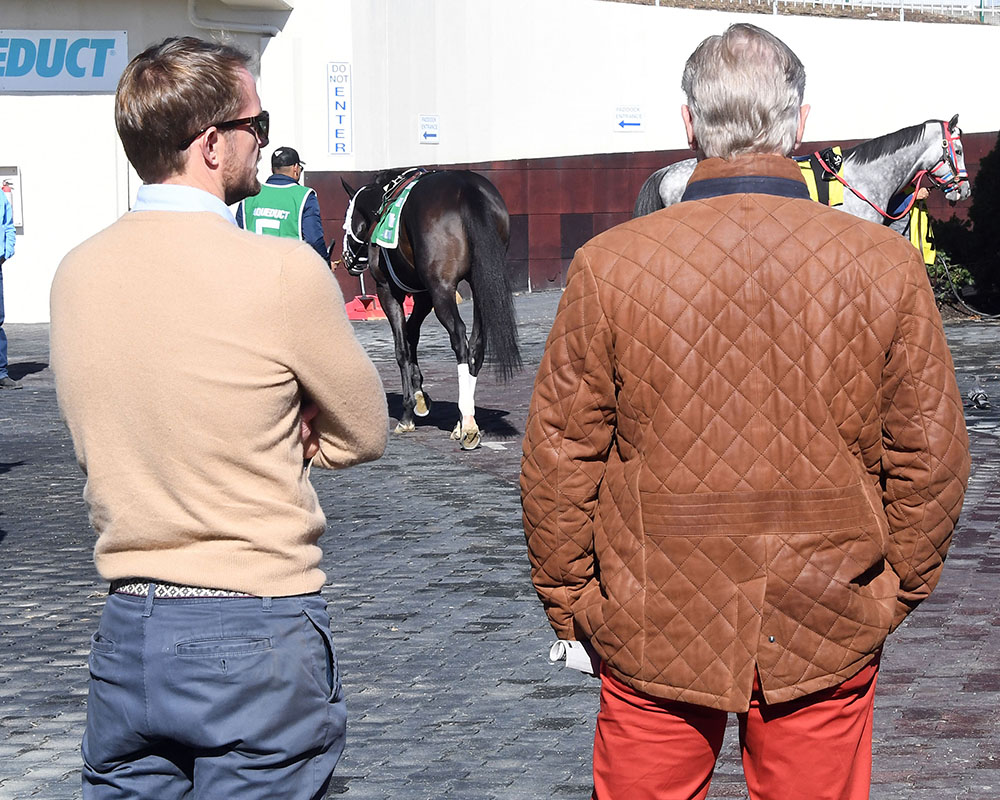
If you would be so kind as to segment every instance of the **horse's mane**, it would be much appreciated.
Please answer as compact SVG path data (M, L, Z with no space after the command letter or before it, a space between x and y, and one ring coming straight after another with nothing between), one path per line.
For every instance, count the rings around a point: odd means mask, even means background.
M848 158L858 163L869 163L886 156L915 143L926 135L926 124L937 120L928 120L922 123L904 128L894 132L863 142L844 152L844 158Z
M382 186L388 183L405 170L398 168L392 168L380 171L373 177L372 182L378 186Z
M393 168L380 171L373 176L372 183L378 187L382 187L388 184L408 170L416 169L413 167L402 167L400 168Z

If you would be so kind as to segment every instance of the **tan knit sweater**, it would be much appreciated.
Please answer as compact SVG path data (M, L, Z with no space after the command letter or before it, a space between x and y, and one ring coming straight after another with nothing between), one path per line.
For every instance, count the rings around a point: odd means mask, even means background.
M326 522L303 464L303 448L299 431L300 409L304 395L320 406L321 453L312 462L318 467L339 468L379 458L386 445L388 425L385 397L377 372L353 334L336 280L310 246L302 241L260 236L241 230L214 213L132 212L70 252L58 269L51 291L51 357L60 408L70 430L79 463L87 476L85 497L98 538L95 551L96 568L105 579L139 577L274 596L318 591L325 581L317 542Z

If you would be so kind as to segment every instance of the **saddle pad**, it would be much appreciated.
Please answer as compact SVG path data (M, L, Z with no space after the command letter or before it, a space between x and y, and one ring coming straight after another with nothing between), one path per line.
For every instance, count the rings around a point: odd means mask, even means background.
M825 179L826 173L815 154L795 158L798 163L812 199L825 205L832 207L843 205L844 200L844 186L838 181ZM839 146L833 148L835 153L840 154L841 150ZM842 176L843 168L842 163L838 173Z
M412 179L400 192L398 196L388 205L375 227L370 241L375 245L385 248L394 249L398 247L399 225L403 206L411 190L417 181Z

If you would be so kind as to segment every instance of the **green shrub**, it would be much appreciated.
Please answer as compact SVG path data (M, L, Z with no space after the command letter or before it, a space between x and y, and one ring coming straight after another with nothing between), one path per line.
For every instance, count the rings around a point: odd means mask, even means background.
M935 264L927 268L931 284L938 303L949 303L957 300L961 301L962 289L973 285L973 277L969 270L962 266L954 263L948 253L938 249L936 256Z

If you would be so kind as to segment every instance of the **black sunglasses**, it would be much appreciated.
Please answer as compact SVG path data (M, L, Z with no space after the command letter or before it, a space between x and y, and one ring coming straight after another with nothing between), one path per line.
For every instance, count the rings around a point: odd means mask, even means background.
M213 124L205 127L180 143L178 150L185 150L201 135L210 128L214 127L218 130L225 130L232 129L249 124L260 142L260 147L265 147L269 140L269 112L265 110L255 116L236 119Z

